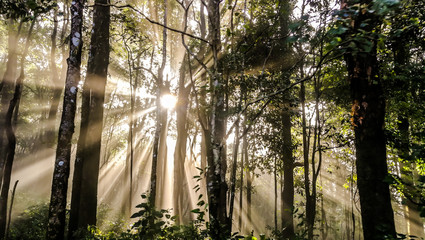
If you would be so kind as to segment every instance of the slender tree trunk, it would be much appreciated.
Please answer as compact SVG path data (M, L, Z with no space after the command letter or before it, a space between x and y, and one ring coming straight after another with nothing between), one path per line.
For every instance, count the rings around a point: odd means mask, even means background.
M58 22L57 18L58 10L59 9L55 8L53 18L53 29L51 37L51 41L50 64L52 87L53 94L51 100L51 104L49 110L47 121L48 127L47 125L47 130L45 139L47 140L47 145L52 147L54 143L55 129L55 123L59 105L60 97L62 93L61 83L59 75L57 70L56 63L57 34Z
M302 108L302 130L303 134L302 138L303 146L304 171L304 185L305 189L306 207L305 214L306 212L307 227L307 231L311 231L312 226L309 225L310 221L309 221L311 213L311 200L312 202L310 190L309 169L309 140L307 137L306 113L305 98L305 87L304 83L301 83L300 96Z
M15 154L16 142L16 138L14 130L12 124L12 115L15 108L20 97L22 89L22 85L23 75L18 78L15 88L15 94L10 102L9 109L6 115L6 123L5 121L6 134L8 142L6 158L6 163L4 169L4 179L3 184L1 189L0 204L0 239L3 239L6 233L7 213L7 207L9 190L12 170L13 163ZM23 71L20 72L23 73Z
M247 168L246 179L246 192L247 190L246 197L247 202L246 205L246 222L245 226L249 225L247 224L252 224L252 216L251 212L252 206L252 201L253 183L253 175L250 169L250 167ZM245 163L249 165L249 161L247 158Z
M242 219L244 211L243 210L243 196L244 176L245 168L248 162L248 140L246 131L247 127L247 125L246 121L247 117L245 113L243 124L243 133L245 133L242 140L242 152L240 170L241 168L240 183L240 194L239 199L240 197L239 207L240 211L239 220L240 231L243 232L243 226ZM244 94L244 99L246 102L246 94Z
M242 150L240 168L240 184L239 203L239 207L240 211L239 218L239 227L240 232L243 232L242 219L244 211L243 210L243 197L244 177L244 172L245 166L244 161L246 161L248 153L247 152L247 145L248 147L247 139L247 135L246 133L243 137L242 142ZM247 131L246 130L246 123L244 119L243 126L243 132Z
M35 16L32 22L26 39L26 43L24 49L21 59L20 65L21 69L20 71L20 75L16 81L14 92L12 99L10 100L4 121L5 125L4 126L7 139L7 145L5 150L5 154L6 158L2 176L3 177L2 181L0 197L0 239L3 239L6 233L7 215L7 207L13 163L14 161L16 145L16 137L14 128L16 127L16 122L17 121L13 122L14 111L18 112L20 100L22 93L23 82L25 78L24 72L25 60L28 50L30 44L30 40L37 16Z
M161 106L161 97L164 91L164 85L163 81L164 77L164 71L166 63L167 45L167 29L165 28L163 29L162 50L162 62L158 72L157 82L156 101L157 110L156 111L156 128L154 136L152 166L151 175L150 194L149 201L156 206L156 198L158 186L158 177L157 177L159 153L161 131L163 128L164 119L163 121L164 114L167 110ZM167 0L164 0L164 26L167 26Z
M16 180L16 181L13 188L12 193L10 207L9 206L8 220L6 228L6 233L5 240L9 239L10 227L12 215L12 211L15 197L17 185L19 182L19 180Z
M245 225L247 228L248 224L253 224L252 221L252 196L254 188L253 186L254 176L253 168L252 166L253 164L249 158L249 147L248 145L245 153L246 179L246 201L247 199L246 208L246 223ZM255 137L253 143L254 147L256 145L255 141ZM249 231L253 229L245 229ZM254 127L254 133L255 131L255 125Z
M386 237L396 237L393 210L392 210L390 193L388 184L385 180L388 175L386 156L386 141L384 131L385 105L385 99L382 90L377 58L376 39L370 38L365 38L373 47L370 52L362 54L346 53L345 57L351 86L352 102L352 124L355 134L357 181L359 191L363 229L364 240L377 239L382 239ZM358 16L352 16L351 30L355 33L360 30L371 37L373 31L377 31L376 27L380 25L378 17L368 11L361 11ZM362 0L359 4L369 4L371 0ZM368 24L363 24L366 20Z
M277 167L278 169L277 162L277 158L275 158L274 161L274 230L277 231L278 229L278 215L277 211L278 207L278 180Z
M321 219L320 224L321 222L321 229L320 227L321 233L321 239L326 240L328 235L328 227L326 211L324 202L325 198L325 192L322 188L321 193ZM323 186L323 179L321 174L320 172L320 176L321 186ZM350 197L350 202L352 205L353 201ZM353 240L354 240L354 235L350 238ZM350 190L351 192L351 187Z
M311 157L312 171L311 192L309 196L310 198L307 215L308 239L313 239L315 219L316 219L317 199L317 181L321 166L322 158L320 142L320 136L321 128L319 106L319 94L320 96L319 89L320 89L318 85L319 83L317 79L315 79L315 92L316 96L315 111L315 121L313 141L313 152ZM319 161L317 165L317 170L316 167L316 152L318 152Z
M2 186L3 180L3 176L4 168L6 163L7 147L7 137L5 134L6 119L6 115L8 110L9 103L12 97L11 93L14 87L14 81L16 80L17 64L17 46L19 34L19 30L17 31L15 28L15 19L9 19L8 28L8 52L6 68L3 78L1 82L0 89L1 95L0 124L0 187ZM20 24L19 29L20 29L21 25Z
M74 120L75 116L78 84L80 80L80 72L82 45L82 31L84 0L74 0L70 8L72 18L71 22L70 45L70 51L68 61L68 67L65 85L65 89L62 116L59 131L55 165L54 169L48 219L48 223L46 239L63 239L64 235L65 225L66 203L70 165L72 138L74 131Z
M179 88L178 99L176 107L177 129L177 137L174 154L174 194L173 198L174 202L174 210L176 215L178 215L178 223L183 224L188 224L190 220L190 213L185 211L184 207L191 201L188 198L188 184L186 180L186 175L184 165L186 157L187 141L188 134L187 133L187 113L189 101L190 86L185 87L185 78L187 70L186 66L191 63L187 60L189 56L186 52L180 69Z
M235 138L233 150L233 161L232 168L231 181L230 198L229 221L230 229L232 225L235 195L236 187L236 179L237 169L238 165L237 164L239 147L240 143L239 130L240 126L238 118L236 122L235 133ZM238 109L242 108L241 107L242 102L242 98L240 98Z
M237 164L239 147L240 143L239 131L240 125L240 120L239 117L236 121L234 146L232 155L233 159L231 177L230 185L231 183L230 192L230 198L229 211L228 222L231 233L232 231L232 225L233 217L236 186L237 170L238 165ZM231 18L230 22L231 28L230 27L231 32L234 32L234 20L233 22L234 11L238 0L235 0L235 2L229 1L229 5L233 5L231 11ZM229 92L229 83L228 78L226 84L226 112L228 112ZM233 34L231 37L231 44L232 48L231 51L234 52L235 40ZM240 100L238 104L238 111L240 111L242 104L242 88L241 91ZM236 58L237 57L233 56L233 61L236 62ZM227 126L227 117L224 125ZM223 159L226 160L226 152ZM227 73L227 78L229 77L229 73ZM242 74L241 78L242 80L243 76Z
M351 177L350 186L350 194L351 212L352 230L352 235L351 233L352 239L355 239L356 230L356 226L354 210L355 198L354 180L354 176L355 164L353 161L352 163L351 170L352 168L350 179Z
M157 196L156 201L157 205L156 206L161 209L165 208L166 197L166 185L167 185L166 181L168 158L167 142L168 130L168 109L162 107L161 125L159 142L158 151L158 157L157 180ZM170 93L169 89L170 87L169 82L165 81L163 85L161 96L165 95Z
M294 222L293 218L294 198L294 162L292 141L291 132L291 128L292 128L290 112L288 103L285 107L282 114L282 128L283 150L283 177L284 175L283 189L281 197L281 201L282 206L281 210L282 216L282 234L285 239L294 239Z
M128 186L128 202L123 206L126 206L124 210L127 214L125 214L129 216L131 215L133 191L132 192L133 186L133 178L134 156L134 132L135 110L134 106L135 102L135 91L136 89L132 80L132 71L130 70L129 78L130 80L130 113L128 125L129 129L127 141L128 141L127 148L127 154L125 176L125 182L124 186ZM128 68L132 68L131 64L129 64ZM127 179L128 176L128 181Z
M82 105L81 126L76 159L71 206L72 226L70 223L70 236L77 229L74 227L86 229L90 225L96 225L98 180L102 132L103 126L103 117L105 90L109 60L109 36L110 14L110 6L104 6L109 4L109 0L96 0L94 9L93 20L93 32L91 36L91 40L87 70L87 74L82 93Z
M51 75L56 78L57 82L53 82L53 95L51 97L51 104L49 109L47 113L47 132L46 134L47 146L53 147L57 139L57 133L58 127L56 123L59 110L60 99L62 95L64 89L65 81L67 73L67 44L65 44L66 34L69 24L69 0L65 0L64 3L65 7L65 11L63 19L63 23L60 36L60 40L64 42L61 47L62 60L60 73L52 68L52 74L56 71L56 75ZM53 44L53 38L52 41L52 47L54 44L57 48L56 44L57 43ZM51 79L53 81L56 79Z
M204 84L201 88L199 92L199 105L200 111L198 108L199 114L199 121L201 125L205 128L207 128L207 122L206 109L203 109L207 106L206 99L206 94L207 75L206 71L201 74L201 83ZM207 157L206 140L208 129L203 129L202 128L201 151L201 168L206 174L207 161ZM206 25L205 6L201 1L200 6L200 26L201 38L205 39L206 35ZM203 59L206 51L206 44L202 42L201 45L200 50L198 53L198 58ZM205 182L209 179L206 178L204 182Z
M134 154L134 139L135 141L134 133L136 118L135 111L135 107L137 84L137 79L135 82L133 79L133 73L134 61L132 57L132 51L130 47L127 42L127 38L123 37L124 46L126 50L127 56L127 61L129 72L130 101L130 114L128 124L129 128L127 140L127 148L126 163L124 175L124 186L128 186L128 200L123 205L123 211L126 216L130 216L132 207L133 181L133 176ZM140 62L140 57L138 57L138 66Z
M316 210L316 200L317 202L316 195L315 176L316 162L316 158L317 140L318 136L317 131L317 122L315 122L313 133L313 142L311 160L311 169L312 175L311 186L311 191L309 196L310 198L308 209L308 211L306 215L307 217L307 224L308 230L307 228L308 239L311 240L313 239ZM315 112L316 117L317 119L317 112Z

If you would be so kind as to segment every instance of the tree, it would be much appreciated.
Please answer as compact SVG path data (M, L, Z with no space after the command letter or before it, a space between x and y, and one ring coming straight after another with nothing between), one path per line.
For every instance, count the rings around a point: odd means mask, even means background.
M227 208L226 204L227 194L226 172L227 166L224 150L226 129L224 115L224 102L225 104L224 93L225 83L218 69L218 55L221 49L220 24L220 0L210 0L207 5L208 17L209 40L211 52L213 59L212 67L209 71L209 86L211 95L210 98L210 113L208 125L208 131L206 135L207 149L207 160L208 164L207 173L207 186L209 209L209 214L211 227L210 232L212 238L217 239L224 238L230 234L231 221L227 217Z
M282 154L283 162L283 189L281 193L281 200L282 228L283 234L281 235L285 238L292 239L294 238L294 222L293 218L294 206L294 167L293 146L291 132L292 127L290 109L290 105L287 100L286 100L282 114L282 138L283 144L282 148L283 150Z
M156 78L156 83L157 87L156 94L156 122L154 139L153 146L152 168L151 172L150 195L149 200L154 206L158 206L157 201L157 190L162 187L159 183L163 183L157 180L161 179L158 175L158 166L165 161L163 157L159 158L160 154L166 154L161 146L165 146L166 137L167 109L161 106L161 97L168 91L169 84L164 83L164 70L166 65L167 47L167 29L163 27L162 48L162 61L160 66L158 70L158 74ZM164 15L163 22L164 26L167 26L167 0L164 0ZM163 171L159 171L160 174L163 174ZM163 170L160 167L159 170Z
M5 236L7 213L8 194L9 194L11 176L12 172L12 168L15 156L16 142L15 127L16 129L16 121L13 121L13 117L14 113L17 114L19 107L20 99L22 94L23 82L25 77L24 72L25 58L27 54L30 43L30 39L33 31L37 16L34 16L26 38L26 43L22 55L20 65L20 73L19 77L15 80L15 87L13 96L9 103L5 118L5 131L7 139L7 145L5 149L5 157L4 161L5 163L2 176L2 180L0 200L0 239Z
M109 39L110 9L108 0L95 0L93 19L93 25L87 70L87 76L83 87L82 98L82 110L80 134L77 148L77 154L75 163L73 183L71 207L70 230L71 236L77 228L86 228L90 225L96 225L97 201L97 197L99 170L102 131L103 127L103 109L109 60Z
M377 44L380 21L379 15L373 11L369 11L373 6L373 2L369 0L361 0L358 7L353 1L343 2L344 12L350 15L348 34L345 35L347 40L354 47L347 51L344 56L346 63L351 87L352 107L352 124L355 134L357 181L359 191L364 239L382 239L386 237L396 237L395 226L388 181L386 180L388 176L386 153L386 141L384 131L385 107L385 99L383 94L377 56ZM351 36L355 36L360 42L355 42Z
M8 21L8 49L6 69L4 73L2 81L0 86L1 96L1 106L2 106L0 114L0 186L2 185L3 179L3 174L5 163L6 156L7 152L5 145L7 144L7 140L5 134L5 121L10 99L12 98L11 93L13 89L17 70L17 44L22 22L20 23L19 32L16 28L16 19L11 17Z
M60 99L64 88L63 84L64 84L63 74L59 72L56 66L56 51L58 47L57 41L58 15L58 9L55 7L53 15L53 23L54 25L51 36L51 43L52 43L50 55L50 63L51 79L53 86L51 99L51 103L47 120L49 126L46 133L46 140L48 146L52 146L55 141L55 134L57 130L55 122L56 122ZM64 14L62 27L60 35L60 40L64 41L66 32L68 28L69 22L69 12L67 7L65 7L65 14ZM62 63L62 72L64 72L66 64L65 58L66 50L66 44L61 45ZM68 0L64 0L64 4L68 6Z
M71 148L71 142L74 131L74 120L75 116L78 84L80 80L80 71L82 47L82 31L84 0L74 0L70 7L70 12L72 17L71 21L70 44L70 51L68 61L68 67L65 85L65 91L64 96L63 109L59 131L52 185L51 195L49 209L48 225L46 239L63 239L64 236L66 211L66 204L70 166Z
M8 58L6 68L1 84L1 90L3 90L1 98L1 105L2 107L0 117L0 189L4 185L9 185L9 183L3 183L4 173L6 166L7 150L6 146L8 142L6 135L5 137L6 129L6 117L8 109L10 98L10 92L13 87L13 83L15 76L16 72L17 58L16 48L17 42L17 34L14 28L14 19L9 19L8 34ZM0 196L1 203L1 207L0 224L0 238L3 238L5 235L6 223L6 219L7 199L4 199L3 195ZM8 190L5 192L8 193Z
M189 223L190 217L187 206L190 201L188 198L189 194L188 184L186 179L185 166L188 133L187 114L191 85L185 87L185 78L190 62L187 60L189 56L186 52L180 69L178 98L176 106L176 111L177 137L174 155L174 188L173 192L174 204L174 212L178 217L178 223L185 224Z

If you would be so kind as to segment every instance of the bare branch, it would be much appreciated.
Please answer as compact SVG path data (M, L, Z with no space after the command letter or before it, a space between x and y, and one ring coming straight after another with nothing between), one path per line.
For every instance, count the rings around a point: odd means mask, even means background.
M190 49L185 42L184 36L182 33L182 43L188 53L205 69L211 77L212 74L208 67L204 64L204 62L199 59ZM184 17L184 32L186 32L187 28L187 22L188 12L190 5L189 3L189 5L186 9L183 4L182 7L183 7L185 12Z
M141 69L150 73L155 80L156 81L158 81L158 77L157 76L152 70L153 69L149 69L142 66L137 66L139 67L135 67L134 70L138 70Z
M148 17L141 11L130 5L131 4L116 6L118 5L108 4L102 4L96 3L96 4L88 6L89 7L94 7L95 5L104 6L109 6L114 7L118 9L127 8L129 8L133 10L143 16L147 21L151 23L162 27L168 30L179 33L192 38L195 39L196 39L209 44L210 43L206 40L202 38L183 31L166 26L163 24L153 20Z

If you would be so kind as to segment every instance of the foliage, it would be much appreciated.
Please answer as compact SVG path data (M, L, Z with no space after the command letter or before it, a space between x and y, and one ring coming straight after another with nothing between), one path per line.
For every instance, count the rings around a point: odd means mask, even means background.
M171 224L175 218L170 215L168 210L156 210L154 204L148 201L148 196L144 194L140 195L145 202L143 202L135 207L141 209L130 217L133 218L140 218L131 228L136 231L140 239L151 239L165 237L172 231Z
M31 206L22 213L18 217L11 225L9 239L20 239L37 240L41 240L45 238L47 225L48 214L48 210L49 206L48 203L43 203Z
M122 231L108 231L104 232L95 226L90 226L83 239L113 240L118 239L138 240L157 239L184 240L186 239L201 240L208 238L207 230L203 227L202 223L206 223L203 217L205 213L198 209L194 209L192 212L199 214L197 220L188 225L176 225L174 222L176 217L171 215L169 210L156 210L154 206L148 201L149 196L145 194L142 194L142 203L135 207L141 209L130 217L138 219L131 227L132 228ZM257 239L251 235L244 237L234 233L230 239ZM198 206L203 205L198 203ZM263 237L260 239L267 239Z
M16 19L21 18L25 21L29 20L36 15L49 12L52 9L57 6L56 1L46 0L20 0L16 1L0 1L0 14L4 14L7 18Z

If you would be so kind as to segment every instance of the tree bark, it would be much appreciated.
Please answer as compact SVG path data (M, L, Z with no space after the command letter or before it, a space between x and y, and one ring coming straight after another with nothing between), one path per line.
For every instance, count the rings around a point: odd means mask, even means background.
M273 171L274 179L274 230L277 231L278 229L278 215L277 211L278 207L278 176L277 171L278 167L277 164L277 158L275 158L274 161L274 173Z
M305 87L304 83L301 83L300 94L301 103L302 107L302 129L303 137L302 135L303 148L304 170L304 185L305 189L306 207L305 212L306 216L307 228L307 232L312 231L313 226L310 224L312 199L310 189L310 170L309 164L310 166L309 155L309 143L310 139L307 135L306 111L305 100ZM303 69L300 70L303 72Z
M68 67L65 85L65 89L62 116L59 130L55 164L53 176L47 231L46 235L46 239L64 239L66 203L70 165L72 138L74 131L74 122L76 107L76 100L78 85L80 78L80 72L82 45L82 31L84 0L74 0L70 8L72 18L71 22L70 45L70 51L68 61Z
M242 154L240 167L241 171L240 178L240 184L239 207L240 210L239 221L240 232L243 232L244 229L242 223L243 225L242 219L244 211L243 210L243 194L244 178L244 174L246 166L248 162L248 140L247 135L249 134L244 132L246 132L247 128L247 123L246 121L247 117L245 113L243 123L242 132L246 134L243 136L242 143ZM246 101L246 92L244 95L244 101ZM246 89L243 90L246 91Z
M14 112L18 112L20 99L22 94L23 82L25 78L24 71L25 60L28 50L30 44L30 40L37 16L35 16L32 22L26 39L26 43L24 49L21 59L20 65L21 69L20 71L20 75L16 81L14 92L12 99L10 100L4 121L5 125L4 126L7 139L7 143L5 151L5 163L2 176L2 180L0 200L0 239L4 238L5 234L6 227L7 221L7 207L13 163L14 161L16 145L16 137L14 128L16 127L16 122L17 121L13 122L13 118Z
M292 128L290 112L289 108L289 104L285 104L282 115L282 129L283 151L282 155L283 159L283 175L284 179L283 186L283 190L281 194L281 200L282 208L281 206L282 222L282 236L286 239L294 239L294 222L293 218L294 198L294 166L293 147L291 133L291 128Z
M281 118L282 124L282 129L281 133L283 144L282 148L283 174L283 183L281 195L281 209L282 231L282 237L285 239L295 239L294 230L293 210L294 208L294 167L293 146L291 132L292 127L290 110L290 100L289 96L283 95L283 105ZM289 24L290 20L289 17L292 11L292 10L289 0L279 0L279 15L280 35L284 40L289 34ZM284 86L289 86L290 81L287 70L282 68L283 75L282 82ZM284 42L283 47L285 57L290 57L292 51L290 45Z
M396 238L393 213L389 188L389 184L385 180L388 175L386 156L386 141L384 131L385 105L385 100L382 89L379 73L377 57L376 40L372 36L372 31L376 31L376 27L380 24L377 16L374 15L368 11L360 11L358 16L352 16L351 29L354 33L360 30L364 31L371 38L363 38L373 46L372 51L360 54L352 52L345 53L345 57L351 88L352 102L352 124L355 134L357 181L360 198L361 211L364 239L382 239L386 237L391 237ZM360 4L370 4L371 0L361 0ZM367 24L361 24L367 21Z
M1 94L1 98L0 121L0 187L2 186L3 180L3 176L4 168L6 163L7 145L7 138L5 134L6 119L6 115L8 110L9 103L12 97L11 91L13 91L15 78L16 78L17 66L17 46L19 34L15 27L15 19L9 19L8 26L8 53L6 67L2 81L0 90Z
M221 48L220 27L220 0L210 0L207 5L209 24L209 35L211 51L213 56L213 65L210 71L210 82L211 96L210 104L211 110L209 122L209 130L207 137L209 141L207 145L207 157L208 167L207 174L208 184L207 188L208 194L210 225L211 223L210 234L213 239L221 239L230 236L230 224L227 215L227 185L225 176L226 172L226 162L223 156L225 145L224 138L226 128L224 114L224 103L225 105L224 92L225 84L221 76L218 71L218 54Z
M80 133L79 140L77 146L77 154L75 163L71 204L70 235L78 228L82 228L86 229L88 225L96 225L98 180L102 132L103 126L103 117L105 90L109 60L109 36L110 14L109 0L96 0L94 9L93 20L93 32L91 36L91 40L87 70L87 74L82 93L82 109Z
M233 160L232 166L231 181L230 196L229 215L230 227L232 227L233 212L234 206L235 195L236 187L236 181L237 169L238 165L237 165L239 146L240 145L239 128L240 128L239 119L237 119L235 125L236 123L235 132L235 137L232 156ZM242 104L242 98L241 96L239 104L238 109L240 109ZM239 210L242 211L242 209Z
M248 164L246 175L246 201L247 199L246 208L246 222L245 226L249 225L247 224L252 224L252 203L253 183L253 178L254 178L253 174L250 169L249 165L249 161L247 158L245 159L247 166Z

